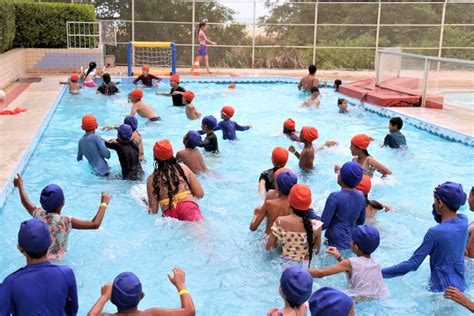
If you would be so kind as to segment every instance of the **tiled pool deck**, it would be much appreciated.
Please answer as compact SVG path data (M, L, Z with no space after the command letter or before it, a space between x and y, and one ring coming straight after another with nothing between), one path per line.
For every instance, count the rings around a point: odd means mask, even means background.
M22 92L12 101L8 104L7 109L13 109L17 107L26 108L27 112L12 116L0 116L0 154L0 209L3 205L6 197L12 186L11 182L15 172L21 172L36 143L35 139L40 136L44 127L43 122L47 118L63 88L58 82L65 79L66 75L51 75L43 77L41 82L32 83L21 88ZM389 116L399 113L407 119L409 123L449 139L453 139L474 146L474 109L450 106L442 110L422 108L382 108L368 105L366 109L382 115ZM281 78L285 76L290 80L295 80L290 77L301 77L306 71L261 70L257 71L235 70L233 74L242 76L246 75L259 76L265 76L268 81L274 76ZM348 81L365 79L373 75L373 72L356 72L328 71L318 73L322 83L327 80L329 84L336 78L342 78ZM213 77L194 77L189 80L229 80L218 76L229 75L229 72L217 70ZM17 93L20 89L18 85L6 89L7 93L12 92ZM247 80L242 77L236 77L234 81ZM122 73L120 68L112 73L118 74Z

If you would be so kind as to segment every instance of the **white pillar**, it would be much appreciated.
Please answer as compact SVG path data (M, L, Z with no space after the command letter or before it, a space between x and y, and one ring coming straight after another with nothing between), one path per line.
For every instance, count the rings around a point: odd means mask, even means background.
M316 55L317 37L317 33L318 15L318 6L319 0L317 0L315 4L314 21L314 28L313 47L313 57L312 62L315 66L316 62Z
M375 60L374 65L377 65L378 52L379 44L380 25L381 17L381 4L382 6L381 0L379 0L378 3L378 11L377 20L376 35L375 54Z
M193 0L192 3L192 38L192 42L191 65L194 65L194 60L195 42L195 0Z
M256 29L256 0L254 0L253 3L253 25L252 44L252 66L251 64L253 70L255 63L255 47Z

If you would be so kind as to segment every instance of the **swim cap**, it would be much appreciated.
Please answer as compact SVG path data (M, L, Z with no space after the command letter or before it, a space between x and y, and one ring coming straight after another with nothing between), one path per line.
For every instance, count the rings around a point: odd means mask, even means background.
M194 100L195 94L191 91L186 91L185 93L184 91L183 97L188 103L192 102L193 98Z
M65 200L63 191L60 186L53 184L48 184L42 191L40 197L40 203L43 209L48 212L52 212L56 210L64 201Z
M206 126L210 129L213 130L217 125L217 120L214 116L210 115L209 116L205 116L202 120L202 124Z
M142 285L140 281L134 273L130 272L123 272L117 276L114 280L112 288L111 301L117 308L119 312L128 310L137 307L141 299L142 295Z
M304 126L301 130L301 134L303 138L305 141L310 143L315 140L319 137L318 131L316 128L308 126Z
M366 151L371 141L370 137L368 135L364 134L356 134L351 140L352 144L353 144L357 147Z
M180 76L176 74L171 76L170 77L170 81L175 81L177 83L181 82L180 81Z
M234 117L233 116L235 112L234 108L231 106L227 106L229 105L225 106L221 109L221 113L222 113L228 118Z
M348 187L353 188L357 186L361 181L364 173L364 169L357 163L355 162L346 162L342 167L340 170L340 174L342 182L348 186Z
M167 140L162 140L156 142L153 149L155 159L158 159L164 161L168 160L173 157L173 149L171 143Z
M288 120L285 120L283 125L284 129L294 131L296 126L296 124L294 120L290 118L286 119Z
M277 167L281 167L285 166L288 160L288 151L286 148L282 147L277 147L273 149L272 154L272 163Z
M133 115L127 115L124 120L124 124L125 124L129 125L132 129L134 132L138 127L138 122L137 118Z
M93 115L84 115L82 119L82 129L86 131L90 131L95 130L98 126L96 119Z
M143 97L144 94L142 90L140 89L133 89L130 94L133 98L134 99L138 101L140 101Z
M52 242L49 230L47 224L40 220L34 218L29 220L22 222L18 233L18 245L29 253L37 254L47 251Z
M290 171L284 171L276 175L276 173L275 173L278 189L282 194L287 195L289 194L294 185L296 185L297 181L297 175Z
M187 140L186 148L194 148L201 144L201 137L197 132L193 131L190 131L186 134Z
M127 124L123 124L119 126L118 131L118 137L123 140L128 141L132 138L133 131L131 126Z
M307 301L311 295L313 282L313 278L306 269L304 269L297 267L288 267L282 274L280 281L280 286L283 293L287 300L292 303L296 305L300 305Z
M360 191L367 197L370 192L371 188L371 180L369 176L365 175L363 175L361 182L354 188Z
M290 191L289 198L289 204L295 209L303 211L307 211L311 206L312 202L312 197L310 188L307 185L303 184L295 184Z
M340 316L338 315L345 316L352 310L353 303L352 299L346 294L338 290L328 287L323 287L318 290L312 294L309 300L309 308L312 316Z
M232 84L229 84L228 88L231 89L235 89L236 88L236 84L234 83L230 83Z
M380 243L380 238L379 231L374 227L370 225L360 225L352 230L352 240L362 252L369 255L376 250Z
M465 204L467 196L466 195L461 184L452 182L445 182L436 188L434 193L436 197L437 197L452 210L458 210L461 206Z
M145 72L145 71L148 72L149 70L149 66L147 65L143 65L142 67L142 71Z
M77 82L79 79L79 75L75 74L72 74L70 78L70 81L73 82Z

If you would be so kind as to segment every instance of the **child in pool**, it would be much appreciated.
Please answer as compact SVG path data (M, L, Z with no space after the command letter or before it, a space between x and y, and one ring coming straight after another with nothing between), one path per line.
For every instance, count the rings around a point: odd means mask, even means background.
M308 98L303 102L301 106L304 107L311 107L313 106L319 108L320 104L320 92L318 87L311 87L310 90L311 94L309 98Z
M48 251L48 259L54 261L61 261L67 252L68 240L71 229L91 230L95 230L100 227L105 214L106 209L112 197L108 193L102 192L100 205L96 214L92 220L82 220L68 216L62 216L61 213L65 203L65 199L63 191L58 185L52 184L47 185L41 192L40 200L41 208L38 207L31 203L24 188L22 177L18 173L13 182L14 186L19 189L21 203L31 216L45 222L48 226L51 236L52 241Z
M207 171L206 165L202 155L196 147L201 144L201 137L197 132L193 131L189 131L184 137L183 142L185 149L177 152L176 159L180 162L184 163L193 173L198 174Z
M339 90L340 85L341 87L342 81L340 79L336 79L334 82L334 87L336 92L340 91Z
M75 95L79 94L82 87L79 83L78 85L79 77L79 75L75 74L71 74L70 81L63 82L65 81L58 82L61 84L63 84L68 85L70 94Z
M242 126L234 121L230 120L233 116L235 112L234 108L231 106L224 106L221 110L221 115L222 121L219 122L213 131L222 130L224 140L237 140L236 131L245 131L253 127L250 125Z
M111 77L109 73L104 73L102 77L103 81L102 85L98 87L96 93L101 93L101 94L110 96L120 92L115 83L111 81Z
M276 198L266 200L262 206L255 208L253 217L250 226L250 230L254 231L258 228L262 221L266 218L267 220L265 231L266 236L271 235L271 228L276 219L281 216L286 216L291 214L291 210L289 206L289 194L291 189L297 182L297 177L290 169L282 168L275 171L275 176L276 186L275 190L277 194Z
M348 105L347 100L342 98L338 98L338 103L339 113L347 113L348 111Z
M406 141L405 136L399 131L402 129L403 125L403 120L399 117L394 117L390 119L388 127L389 130L389 134L387 134L384 140L383 146L387 146L391 148L397 149L402 147L406 147Z
M202 123L201 128L203 129L197 133L202 134L206 134L206 136L203 142L199 145L198 146L200 147L204 147L205 151L210 152L217 153L218 151L218 141L216 136L214 132L214 127L215 129L217 125L217 121L215 117L211 115L207 116L206 116L202 119Z
M196 314L194 304L191 296L186 287L185 280L185 272L178 268L173 268L173 276L168 274L168 278L178 292L181 302L181 307L172 309L155 307L142 311L138 311L138 306L144 295L141 282L136 275L131 272L125 272L121 273L114 279L113 283L108 283L101 287L101 296L88 313L87 316L128 315L158 316L161 315L186 316L193 316ZM108 301L109 301L117 307L117 313L112 314L108 313L102 313L103 310Z
M143 99L144 93L141 89L136 89L132 90L128 97L129 104L130 103L132 103L132 107L130 115L135 115L135 113L138 113L141 117L146 118L153 122L161 120L160 116L157 115L151 107L141 100Z
M367 175L363 175L363 177L361 181L355 188L357 190L361 191L364 195L366 199L367 203L366 210L366 216L365 214L366 219L374 217L379 210L382 210L386 212L391 211L395 210L394 209L388 205L387 205L376 200L369 200L368 197L369 192L370 194L371 186L371 179Z
M97 65L95 62L91 61L88 66L86 71L84 73L82 66L81 67L81 80L83 81L83 85L86 87L94 88L98 86L96 84L93 80L97 77L101 77L103 73L99 70L97 69Z
M305 92L309 92L312 87L319 87L319 80L315 77L317 69L315 65L310 65L308 68L309 74L302 78L299 83L298 86L298 90Z
M133 141L138 144L139 150L139 157L140 161L144 161L144 151L142 137L137 128L138 128L138 121L136 117L132 115L129 115L124 118L123 124L127 124L131 127L133 132L132 137ZM118 130L119 126L115 125L111 126L106 126L102 128L102 130L107 131L114 129Z
M171 96L172 98L173 106L185 106L184 102L183 101L183 95L186 90L182 87L179 85L180 81L180 76L178 75L172 75L170 78L170 84L171 88L170 93L156 93L157 95L166 96Z
M380 238L378 230L374 227L369 225L361 225L352 230L351 250L357 256L346 259L343 258L336 247L327 247L327 253L335 257L340 263L324 269L310 269L309 272L313 277L320 278L343 272L348 273L349 287L347 291L348 296L381 299L385 298L390 294L383 280L380 264L371 258L371 254L376 250L380 242Z
M192 120L196 120L200 118L201 116L201 112L200 114L194 104L192 104L193 98L194 100L195 94L191 91L187 91L183 93L183 98L186 108L186 114L188 119Z
M469 237L465 251L465 256L469 258L474 258L474 222L469 223L469 231L468 229ZM469 194L468 203L470 211L474 211L474 187L472 187L470 192Z
M323 287L318 290L312 294L308 302L310 311L312 316L355 316L355 307L352 299L346 294L338 290L331 288L327 287Z
M81 161L85 156L95 173L105 176L109 174L110 170L107 162L105 159L110 159L110 152L107 148L103 139L95 133L98 126L96 118L92 115L85 115L82 119L82 129L86 132L79 141L78 148L77 161Z
M271 161L272 159L273 168L268 169L261 173L259 180L259 188L258 190L260 195L263 196L270 190L275 188L274 178L274 174L278 169L283 168L286 164L288 160L288 151L283 147L275 147L272 152L272 156Z
M289 139L293 141L300 142L300 136L299 132L296 132L295 127L296 129L296 124L294 120L290 118L288 118L288 119L284 121L283 128L283 132Z
M145 64L142 68L142 74L136 78L133 82L133 84L137 85L136 84L141 81L145 87L152 87L153 85L153 79L157 80L155 81L158 87L161 81L161 78L155 76L149 73L149 67L146 65Z

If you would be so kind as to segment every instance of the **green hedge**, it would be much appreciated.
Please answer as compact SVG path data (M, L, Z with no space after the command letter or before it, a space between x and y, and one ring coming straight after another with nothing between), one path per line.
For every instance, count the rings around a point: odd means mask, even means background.
M21 47L36 48L40 47L47 48L65 48L67 45L66 32L66 21L95 21L95 9L93 5L83 4L42 3L26 2L15 2L16 26L16 32L13 47Z
M0 0L0 22L1 20L0 27L0 54L12 48L15 35L15 8L14 4L10 1L6 0Z

